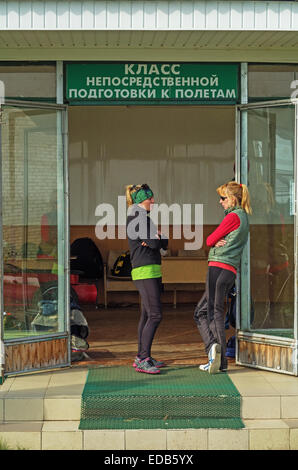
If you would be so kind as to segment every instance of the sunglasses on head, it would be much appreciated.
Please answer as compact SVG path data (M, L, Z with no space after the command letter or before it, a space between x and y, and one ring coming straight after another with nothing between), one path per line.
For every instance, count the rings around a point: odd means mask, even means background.
M223 196L220 196L220 200L224 201L228 198L227 197Z

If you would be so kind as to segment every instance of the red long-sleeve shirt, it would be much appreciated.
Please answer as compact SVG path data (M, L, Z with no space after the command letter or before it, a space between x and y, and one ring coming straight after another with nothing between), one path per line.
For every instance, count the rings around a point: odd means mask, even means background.
M240 224L240 219L238 215L232 212L225 217L221 223L216 229L215 231L210 234L207 238L206 242L209 247L215 246L216 243L223 238L229 233L239 228ZM212 261L209 262L209 266L213 266L218 267L232 271L236 274L236 269L232 266L224 263Z

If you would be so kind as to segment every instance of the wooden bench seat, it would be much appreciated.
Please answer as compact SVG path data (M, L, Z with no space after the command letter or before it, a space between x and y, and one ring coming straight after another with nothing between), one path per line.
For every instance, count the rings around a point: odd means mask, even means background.
M107 308L108 302L108 292L117 292L138 291L130 276L128 277L120 277L112 275L112 271L114 264L117 259L124 251L122 250L110 250L107 258L107 262L104 266L104 302L105 308Z
M205 290L205 286L208 264L206 253L202 250L194 251L178 250L178 256L163 258L162 263L162 277L165 290L174 290L174 299L173 303L175 309L177 304L177 291L186 291L191 290L200 291Z

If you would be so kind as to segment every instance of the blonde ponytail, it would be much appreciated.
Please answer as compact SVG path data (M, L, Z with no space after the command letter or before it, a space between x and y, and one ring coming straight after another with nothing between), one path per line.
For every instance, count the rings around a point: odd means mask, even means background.
M250 203L250 198L248 189L246 185L245 184L241 184L242 189L242 193L241 206L248 214L252 214L252 209Z
M130 206L134 203L133 202L131 195L134 191L135 192L141 188L141 185L127 185L126 188L126 201L128 206Z
M252 209L250 203L250 198L248 189L245 184L240 184L234 181L231 181L217 188L217 193L221 196L227 197L231 199L234 203L238 205L249 214L252 214Z

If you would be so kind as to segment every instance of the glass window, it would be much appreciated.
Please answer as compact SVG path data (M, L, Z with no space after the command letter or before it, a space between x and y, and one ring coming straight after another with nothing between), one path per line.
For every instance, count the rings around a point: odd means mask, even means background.
M282 106L247 110L248 124L248 181L251 198L253 213L250 219L250 234L251 296L250 329L275 335L293 337L294 317L294 164L295 121L294 107Z
M293 84L294 88L291 88L292 82L298 79L298 65L268 64L264 64L260 65L248 65L248 91L249 101L272 99L289 99L297 86Z
M0 65L0 80L4 83L6 99L27 99L55 101L56 95L56 65L42 65L38 64L34 65Z
M10 339L65 331L64 302L64 236L63 167L63 152L61 126L61 110L47 109L22 108L5 106L3 110L2 123L2 185L3 263L4 339Z

